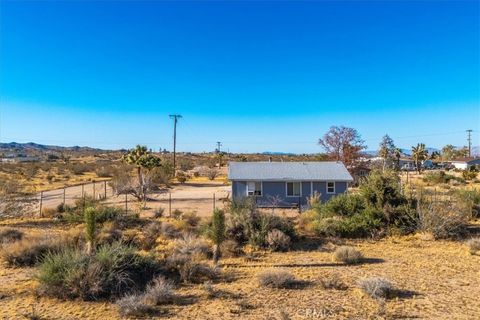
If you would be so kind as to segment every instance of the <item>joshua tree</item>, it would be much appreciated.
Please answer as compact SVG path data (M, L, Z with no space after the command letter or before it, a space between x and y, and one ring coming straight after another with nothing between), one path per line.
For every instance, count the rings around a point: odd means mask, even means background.
M137 145L135 149L130 150L128 153L123 156L123 161L128 164L136 166L138 178L139 187L140 191L140 200L145 201L147 190L143 170L150 170L156 167L161 166L161 159L153 155L148 151L146 146Z
M427 157L428 156L428 152L425 147L425 144L421 143L418 143L417 146L412 146L412 156L414 160L416 168L418 173L420 173L421 169L420 164L421 166L421 161L425 160Z
M213 213L212 222L208 235L209 239L214 243L213 254L213 259L215 264L217 264L220 258L221 253L220 251L220 247L225 238L226 228L225 219L225 215L224 211L219 209L215 209Z
M85 211L84 217L85 221L85 230L87 245L86 249L87 253L87 254L91 254L94 250L95 240L95 232L96 228L95 213L95 208L91 207L88 207Z

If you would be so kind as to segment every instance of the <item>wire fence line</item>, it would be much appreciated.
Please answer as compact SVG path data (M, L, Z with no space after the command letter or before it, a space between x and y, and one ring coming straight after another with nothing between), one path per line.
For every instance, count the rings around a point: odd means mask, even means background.
M196 211L200 213L206 212L210 213L216 208L221 208L230 195L228 191L223 190L209 193L207 192L173 192L167 189L158 191L149 195L149 200L143 203L130 194L116 194L106 179L105 181L87 183L74 186L66 186L63 188L39 192L35 197L37 201L31 210L42 217L45 211L54 209L61 205L82 205L81 199L85 203L86 198L91 198L105 205L124 208L126 213L136 210L150 209L154 209L162 208L166 214L171 215L175 210L186 211Z

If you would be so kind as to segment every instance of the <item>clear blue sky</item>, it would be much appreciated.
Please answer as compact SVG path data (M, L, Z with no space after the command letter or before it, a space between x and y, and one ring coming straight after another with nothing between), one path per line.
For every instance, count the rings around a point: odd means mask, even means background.
M107 148L128 148L138 143L171 149L172 123L167 114L180 113L185 117L178 124L178 149L182 151L212 151L216 141L222 141L225 149L236 152L278 151L299 152L320 152L317 141L331 125L346 125L358 129L370 149L376 149L381 136L388 132L399 146L408 148L419 141L436 148L447 144L462 145L466 143L466 129L474 129L474 146L479 144L480 110L480 6L478 1L462 2L433 1L313 2L160 2L0 1L0 141L33 142L62 145L85 145Z

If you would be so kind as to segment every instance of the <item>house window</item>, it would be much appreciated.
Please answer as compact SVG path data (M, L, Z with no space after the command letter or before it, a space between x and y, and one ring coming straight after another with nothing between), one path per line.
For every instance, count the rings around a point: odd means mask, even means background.
M286 186L287 190L287 196L292 197L297 197L301 196L301 183L299 182L287 182Z
M327 182L327 194L334 194L335 192L335 182Z
M262 196L262 186L261 182L258 182L251 181L247 182L247 195L250 196Z

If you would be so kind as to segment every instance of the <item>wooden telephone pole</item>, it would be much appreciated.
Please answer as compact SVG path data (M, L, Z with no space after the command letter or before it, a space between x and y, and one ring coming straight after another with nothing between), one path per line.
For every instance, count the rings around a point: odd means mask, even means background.
M174 120L174 127L173 146L173 154L174 152L173 159L173 163L174 173L175 175L176 169L176 129L177 123L179 118L182 118L182 116L178 114L173 114L168 116Z

